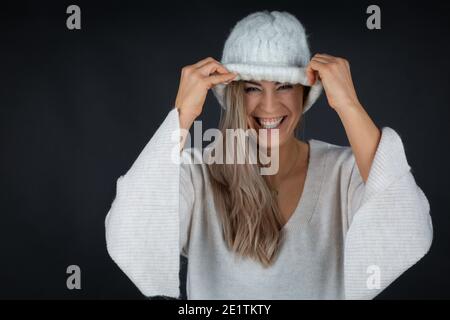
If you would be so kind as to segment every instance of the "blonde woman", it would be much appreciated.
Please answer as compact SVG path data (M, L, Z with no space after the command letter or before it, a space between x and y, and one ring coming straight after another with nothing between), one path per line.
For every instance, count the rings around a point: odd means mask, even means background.
M326 54L315 54L311 60L305 30L297 18L287 12L263 11L252 13L237 23L226 41L221 62L209 57L182 69L179 88L174 106L127 173L118 179L116 196L105 221L108 253L145 296L179 297L179 255L188 256L187 299L371 299L427 253L432 241L432 226L427 199L411 173L400 136L392 128L376 126L360 103L353 85L348 60ZM253 129L257 132L256 143L276 148L278 157L271 159L277 163L276 173L261 175L262 163L214 163L203 161L209 158L198 148L186 147L187 138L182 129L188 130L200 116L208 90L212 89L222 108L219 130L223 133L222 145L227 147L226 129ZM295 135L303 116L324 90L329 106L338 114L351 146L340 146L314 139L302 141ZM259 133L265 131L276 132L278 140L271 140Z

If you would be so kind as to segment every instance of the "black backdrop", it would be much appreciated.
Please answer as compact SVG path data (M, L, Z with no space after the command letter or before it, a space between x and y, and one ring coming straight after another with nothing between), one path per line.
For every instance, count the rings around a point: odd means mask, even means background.
M114 197L116 179L127 170L164 118L175 100L181 68L208 56L220 59L225 38L235 22L252 12L265 9L290 11L301 20L309 35L312 53L324 52L349 59L358 97L378 126L391 126L402 136L408 159L417 182L429 199L435 231L433 245L429 254L411 269L406 272L378 297L386 299L409 298L449 298L450 276L449 244L450 234L448 171L449 103L449 3L428 1L413 5L405 1L377 2L381 9L382 30L368 30L365 25L368 2L326 1L166 1L164 5L145 1L21 1L15 5L0 3L0 128L1 132L0 229L0 298L61 298L65 299L144 298L108 256L104 238L104 219ZM313 137L338 144L349 145L342 125L323 95L306 116L305 138ZM217 124L219 105L210 92L202 117L204 130ZM82 30L71 31L66 28L66 9L71 3L81 6ZM73 264L79 265L82 273L82 290L66 289L66 267Z

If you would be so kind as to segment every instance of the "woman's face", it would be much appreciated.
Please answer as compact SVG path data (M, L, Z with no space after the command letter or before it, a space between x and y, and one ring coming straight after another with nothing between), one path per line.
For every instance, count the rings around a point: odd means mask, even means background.
M274 146L278 143L271 143L270 138L270 130L278 129L279 139L278 145L282 145L292 137L294 137L294 130L301 116L303 109L303 86L300 84L295 84L281 83L269 81L244 81L244 104L248 119L249 127L259 132L259 143L269 146ZM259 129L267 129L267 142L264 138L265 136L260 134Z

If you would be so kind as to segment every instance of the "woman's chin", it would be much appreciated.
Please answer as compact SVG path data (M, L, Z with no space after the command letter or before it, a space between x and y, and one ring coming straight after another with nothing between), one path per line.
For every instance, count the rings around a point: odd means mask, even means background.
M268 148L275 148L279 147L283 145L285 141L285 138L283 134L279 132L281 130L275 129L273 130L267 130L267 133L264 133L260 132L258 136L258 144L259 146L267 149Z
M255 139L255 133L257 137L257 144L262 148L276 148L282 146L288 139L286 138L290 135L288 133L290 126L290 117L287 117L278 127L274 128L263 128L260 124L255 121L249 126L254 133L252 135Z

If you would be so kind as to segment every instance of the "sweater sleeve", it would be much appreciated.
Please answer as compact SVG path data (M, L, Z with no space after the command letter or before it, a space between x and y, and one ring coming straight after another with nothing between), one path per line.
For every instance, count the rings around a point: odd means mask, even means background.
M349 216L350 225L345 237L344 261L345 293L346 299L372 299L389 285L404 272L422 258L428 251L432 243L433 233L429 202L421 189L416 183L407 161L403 144L399 135L392 129L388 127L382 127L382 135L366 183L361 178L356 163L352 169L348 195L349 199Z
M180 293L179 282L180 255L187 240L187 234L186 230L191 216L192 200L189 195L189 188L190 184L189 177L181 165L181 156L179 150L179 120L177 108L173 108L168 114L160 126L125 175L119 177L116 184L116 196L105 219L106 241L108 253L113 260L145 296L163 296L179 298Z

